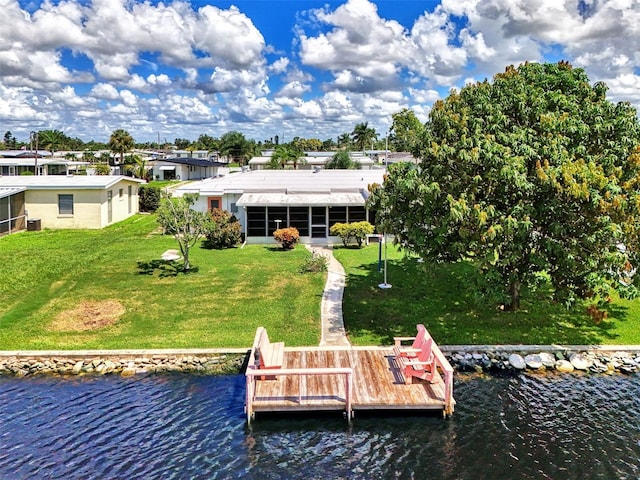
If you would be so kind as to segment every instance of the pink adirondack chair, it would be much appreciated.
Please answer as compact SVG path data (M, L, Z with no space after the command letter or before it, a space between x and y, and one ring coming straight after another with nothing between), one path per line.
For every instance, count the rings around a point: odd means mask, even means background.
M427 334L427 330L423 324L417 324L417 335L414 337L394 337L394 345L393 349L395 357L417 357L424 339ZM407 342L412 341L412 346L403 345L402 342Z
M432 351L433 339L427 335L423 340L418 353L416 357L401 357L401 361L403 368L403 374L406 384L411 384L413 377L416 377L430 382L433 380L436 373L436 369L435 358Z

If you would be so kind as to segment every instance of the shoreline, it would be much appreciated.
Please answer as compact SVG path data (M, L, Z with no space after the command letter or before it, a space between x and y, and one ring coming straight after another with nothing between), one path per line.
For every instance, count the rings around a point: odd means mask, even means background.
M123 376L151 373L239 374L243 373L249 354L250 348L214 348L210 349L168 349L92 350L0 351L0 376L22 377L40 375L64 376L113 374ZM472 373L568 373L579 372L597 374L631 374L640 371L640 345L446 345L440 347L457 374Z

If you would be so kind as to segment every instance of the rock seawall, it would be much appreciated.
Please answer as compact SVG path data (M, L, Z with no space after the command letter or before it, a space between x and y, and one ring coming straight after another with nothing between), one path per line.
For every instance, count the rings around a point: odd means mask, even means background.
M129 376L145 373L157 373L176 372L210 374L237 374L241 372L247 357L247 353L181 354L156 353L148 355L126 356L109 354L78 356L53 355L45 356L29 356L21 355L0 357L0 375L23 377L37 375L103 375L110 374ZM630 351L576 351L562 350L533 352L527 351L510 350L450 350L443 352L456 372L495 373L516 373L521 371L566 373L579 372L599 374L632 374L640 371L640 350Z
M141 373L153 373L176 372L211 374L220 374L239 373L245 360L246 354L188 355L155 354L147 357L92 357L88 356L84 358L55 356L45 358L39 357L10 357L0 358L0 375L5 375L22 377L33 375L80 375L91 374L98 375L115 374L123 376L130 376Z
M579 371L585 372L611 374L616 373L631 374L640 370L640 352L624 351L613 352L591 351L564 351L529 353L521 352L495 351L486 352L478 351L468 352L461 351L444 353L456 372L485 372L489 373L526 371L568 373Z

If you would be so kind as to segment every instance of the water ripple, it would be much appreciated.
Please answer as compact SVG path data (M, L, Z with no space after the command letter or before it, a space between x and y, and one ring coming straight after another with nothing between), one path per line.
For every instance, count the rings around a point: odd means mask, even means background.
M358 415L350 427L339 415L280 417L260 416L250 429L243 416L244 378L240 376L208 377L181 375L150 375L133 377L0 378L0 479L226 479L233 478L262 479L301 478L310 479L486 479L499 478L544 479L572 478L591 479L631 479L640 477L640 376L542 376L526 375L504 378L457 377L456 382L457 411L449 421L433 415Z

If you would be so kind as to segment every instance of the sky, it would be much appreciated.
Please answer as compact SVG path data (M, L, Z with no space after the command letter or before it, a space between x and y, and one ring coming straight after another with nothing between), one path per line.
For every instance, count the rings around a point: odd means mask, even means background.
M325 140L352 131L358 123L367 122L383 139L390 129L393 114L409 107L424 122L433 103L469 82L482 81L519 63L566 60L587 72L591 82L605 81L611 101L627 101L640 108L640 0L322 0L151 1L121 0L0 0L0 135L9 130L20 141L28 141L30 131L60 130L70 137L106 142L114 129L126 129L137 142L173 141L176 137L196 140L201 133L217 138L234 129L257 141L279 138L281 144L297 136Z

